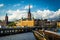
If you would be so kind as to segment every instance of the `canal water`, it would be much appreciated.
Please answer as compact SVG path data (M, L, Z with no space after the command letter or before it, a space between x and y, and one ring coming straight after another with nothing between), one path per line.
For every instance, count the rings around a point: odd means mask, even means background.
M57 32L60 33L60 27Z
M58 28L58 32L57 30L58 35L60 35L60 28Z
M32 32L28 32L30 33L25 33L12 35L0 37L0 40L36 40Z

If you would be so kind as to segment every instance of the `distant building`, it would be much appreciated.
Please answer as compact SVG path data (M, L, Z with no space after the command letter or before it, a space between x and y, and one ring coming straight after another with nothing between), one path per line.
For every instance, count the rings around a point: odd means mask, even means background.
M1 21L0 24L0 28L5 28L5 21Z
M59 27L60 29L60 21L57 21L57 27Z
M47 21L47 19L42 20L44 19L35 19L31 17L30 6L31 5L29 5L28 18L23 19L23 18L15 22L16 24L16 26L25 27L25 26L30 27L38 26L43 27L51 27L55 26L55 22L51 21L53 22Z
M28 16L28 18L23 19L23 18L15 22L16 24L16 26L25 27L32 27L36 26L45 27L56 27L56 25L57 25L55 21L49 21L46 19L42 20L44 19L35 19L31 17L30 6L29 4Z
M8 17L6 13L5 20L5 24L7 27L8 23Z
M8 25L8 17L6 13L5 20L1 21L0 24L1 29L2 28Z
M0 26L3 26L5 24L2 22L0 22Z
M45 27L54 27L55 29L56 25L55 21L48 21L46 22L45 23Z
M28 16L28 20L31 20L31 15L30 8L30 4L29 7Z
M35 19L31 18L30 6L29 4L29 6L28 17L29 18L23 19L23 18L20 20L16 22L16 26L21 26L22 27L26 26L30 27L34 26L34 20Z

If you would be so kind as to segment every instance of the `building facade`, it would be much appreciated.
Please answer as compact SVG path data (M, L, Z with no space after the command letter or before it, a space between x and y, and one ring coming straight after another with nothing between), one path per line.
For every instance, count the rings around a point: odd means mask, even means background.
M55 27L56 23L52 21L51 23L51 21L47 21L47 19L42 20L44 19L35 19L31 17L30 4L29 7L28 16L27 17L29 18L23 19L23 18L20 20L16 22L16 26L25 27L23 26L32 27L36 26L45 27Z
M22 27L26 26L29 27L33 27L34 25L34 20L35 19L31 18L30 6L29 4L29 6L28 17L29 18L23 19L23 18L17 22L16 21L16 26L21 26Z
M57 21L57 27L60 28L60 21Z
M8 23L8 15L6 13L5 20L5 24L7 27Z
M6 13L5 20L2 21L1 19L0 24L1 28L5 28L8 24L8 17Z

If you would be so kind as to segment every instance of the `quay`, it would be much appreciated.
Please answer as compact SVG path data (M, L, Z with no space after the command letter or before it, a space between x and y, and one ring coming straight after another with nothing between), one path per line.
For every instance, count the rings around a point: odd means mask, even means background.
M36 39L37 40L60 40L60 34L56 32L45 30L40 30L42 29L38 27L30 28L26 28L28 27L24 28L0 28L0 38L2 36L15 34L21 33L25 33L32 32Z
M33 31L31 30L37 30L35 29L39 30L39 28L34 28L36 27L32 28L26 28L28 27L24 28L0 28L0 36L8 35L20 33L31 32Z
M20 33L27 32L28 32L32 31L27 28L0 28L0 36L8 35Z

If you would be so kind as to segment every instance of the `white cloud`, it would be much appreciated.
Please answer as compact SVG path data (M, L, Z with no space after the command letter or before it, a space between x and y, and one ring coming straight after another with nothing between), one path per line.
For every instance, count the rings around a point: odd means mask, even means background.
M5 4L0 4L0 7L3 7L4 5Z
M15 20L20 19L23 17L24 18L28 17L27 16L27 11L25 10L21 11L23 10L17 10L19 9L15 10L17 11L9 10L6 12L11 15L9 15L9 20L14 20L17 19Z
M56 11L45 10L41 11L42 10L38 10L35 12L30 12L33 14L31 15L35 17L33 18L39 19L37 18L42 19L40 18L46 19L53 18L57 18L60 14L60 9ZM27 12L28 14L27 10L22 10L16 9L18 10L9 10L7 11L9 19L9 21L21 19L23 16L23 18L27 18ZM6 17L2 16L1 19L4 19Z
M55 11L46 10L40 11L42 10L38 10L35 12L33 12L35 18L41 18L45 19L58 17L60 14L60 9L58 10L54 12Z
M23 8L25 9L29 9L29 5L27 5ZM30 5L30 8L33 8L33 5Z
M0 20L5 20L5 16L0 16Z

